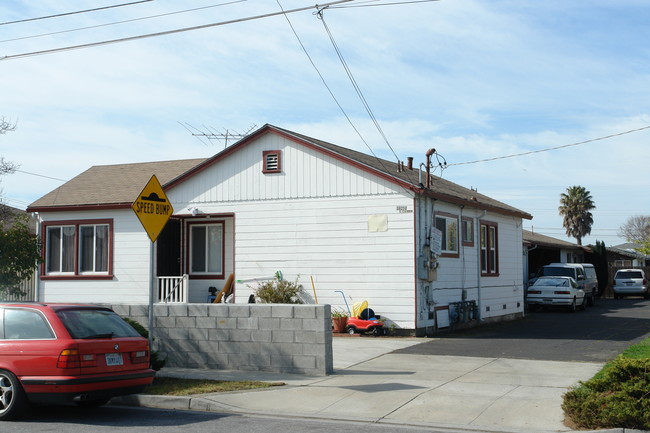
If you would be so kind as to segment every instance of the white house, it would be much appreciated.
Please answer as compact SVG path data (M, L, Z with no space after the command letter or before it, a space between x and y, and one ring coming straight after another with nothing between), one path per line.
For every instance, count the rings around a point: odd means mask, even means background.
M341 308L363 300L390 325L415 331L420 335L449 325L450 320L494 320L523 314L523 287L522 219L532 219L529 214L454 183L410 167L377 158L267 124L210 159L95 166L31 204L28 210L38 215L45 256L38 284L38 300L51 301L147 303L151 274L158 289L156 302L207 302L210 287L222 288L230 273L235 275L234 302L247 302L257 282L281 272L285 279L296 279L304 286L307 302L327 303ZM175 211L153 246L131 207L146 183L155 173ZM476 305L476 310L463 316L458 306Z

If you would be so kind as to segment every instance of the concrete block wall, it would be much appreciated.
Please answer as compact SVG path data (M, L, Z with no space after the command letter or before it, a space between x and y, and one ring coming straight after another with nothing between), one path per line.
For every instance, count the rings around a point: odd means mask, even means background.
M326 375L333 371L331 315L330 305L248 304L155 304L154 309L154 347L166 361L166 366L170 367L265 371L312 375ZM148 328L148 305L109 305L119 316L131 318Z

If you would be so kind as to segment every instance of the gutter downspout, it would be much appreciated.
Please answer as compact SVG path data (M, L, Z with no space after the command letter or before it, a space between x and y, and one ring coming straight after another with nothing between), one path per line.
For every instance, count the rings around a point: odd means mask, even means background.
M479 323L483 321L482 307L481 286L481 235L480 231L481 227L481 219L485 217L487 213L487 210L484 210L482 215L477 218L477 231L476 231L478 239L477 240L477 288L478 292L477 296L478 312L478 317Z
M40 266L39 264L35 271L34 282L34 301L39 302L43 301L39 298L40 296ZM37 211L31 214L36 220L35 231L36 238L40 238L41 234L41 224L40 217Z

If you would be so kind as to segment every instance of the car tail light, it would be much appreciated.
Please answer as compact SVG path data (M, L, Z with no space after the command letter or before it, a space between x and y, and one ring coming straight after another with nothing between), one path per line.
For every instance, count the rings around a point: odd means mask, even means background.
M149 361L149 354L147 350L142 350L144 351L138 351L132 352L130 353L131 363L133 364L144 363L148 363Z
M58 358L57 365L58 368L68 368L91 367L97 367L96 356L93 354L84 354L80 355L78 349L64 349L60 354Z
M541 291L539 290L528 290L528 294L541 294Z
M57 361L57 368L80 368L80 360L79 353L77 349L63 349L60 354Z
M555 291L554 294L570 294L570 291Z

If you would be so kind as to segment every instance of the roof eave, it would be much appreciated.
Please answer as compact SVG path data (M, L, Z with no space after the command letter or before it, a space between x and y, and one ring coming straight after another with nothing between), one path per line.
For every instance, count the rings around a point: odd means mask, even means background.
M425 188L418 187L414 187L413 191L419 194L438 200L440 200L462 206L470 206L482 210L489 211L504 215L517 217L525 219L532 220L533 216L525 212L521 212L514 210L506 209L491 205L482 202L469 199L463 199L449 195L429 190Z
M45 212L53 212L76 211L104 210L129 209L133 203L103 203L101 204L90 204L68 205L41 205L31 206L26 209L26 212L32 213Z

